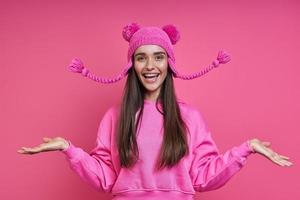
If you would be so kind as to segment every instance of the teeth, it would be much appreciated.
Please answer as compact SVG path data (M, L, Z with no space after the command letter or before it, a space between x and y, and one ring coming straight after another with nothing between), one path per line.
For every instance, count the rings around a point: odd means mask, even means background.
M156 77L160 74L144 74L143 76L147 78L151 78Z

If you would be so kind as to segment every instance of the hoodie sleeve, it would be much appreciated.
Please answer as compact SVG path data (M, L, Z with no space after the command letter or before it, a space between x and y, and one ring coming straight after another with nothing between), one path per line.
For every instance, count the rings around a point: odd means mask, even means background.
M247 157L252 153L256 153L251 147L248 140L239 145L232 148L228 150L224 153L220 154L218 149L214 141L210 132L207 128L203 118L199 112L197 111L194 117L195 126L194 130L195 132L193 146L192 160L190 172L190 176L193 184L194 190L200 192L214 190L222 187L225 183L229 181L231 177L235 174L245 165Z
M79 175L81 179L89 184L99 191L104 192L110 192L114 183L116 179L116 174L112 164L111 153L110 148L104 145L100 138L104 136L110 134L112 124L110 116L107 111L100 123L98 130L97 138L96 142L96 146L89 154L80 148L75 146L68 140L69 144L68 148L61 151L66 155L66 158L69 163L71 168L75 173Z

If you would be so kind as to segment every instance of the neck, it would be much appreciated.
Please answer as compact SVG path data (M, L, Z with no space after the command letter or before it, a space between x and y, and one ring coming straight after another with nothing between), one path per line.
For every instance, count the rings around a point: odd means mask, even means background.
M155 102L158 98L160 90L159 92L159 90L157 91L151 92L147 92L145 95L145 99L151 101Z

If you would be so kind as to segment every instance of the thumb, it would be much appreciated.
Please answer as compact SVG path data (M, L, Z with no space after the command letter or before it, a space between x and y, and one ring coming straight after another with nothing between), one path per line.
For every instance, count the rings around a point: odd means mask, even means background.
M265 141L261 143L264 143L262 144L269 147L270 145L271 147L271 142Z
M45 142L49 142L53 139L46 137L44 137L43 140Z

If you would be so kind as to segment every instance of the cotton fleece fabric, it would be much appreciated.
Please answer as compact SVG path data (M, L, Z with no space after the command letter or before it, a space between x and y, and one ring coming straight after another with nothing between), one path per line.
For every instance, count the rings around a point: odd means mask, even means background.
M113 106L106 111L99 125L96 142L96 146L89 154L81 148L77 147L68 140L70 146L60 152L65 154L72 170L83 180L101 192L112 192L114 200L136 200L134 199L153 200L160 199L186 200L193 199L195 192L201 192L214 190L223 186L235 174L245 165L247 157L251 154L255 152L251 147L248 140L239 145L234 147L222 154L219 151L205 122L203 117L198 109L178 99L181 115L188 128L187 137L189 150L189 154L180 160L178 164L170 169L164 168L159 171L155 168L163 138L163 116L157 109L155 102L148 100L144 100L144 110L137 136L137 140L139 152L139 159L135 165L131 168L121 168L117 148L116 139L117 121L119 114L119 106ZM162 108L161 104L158 104L158 109Z

